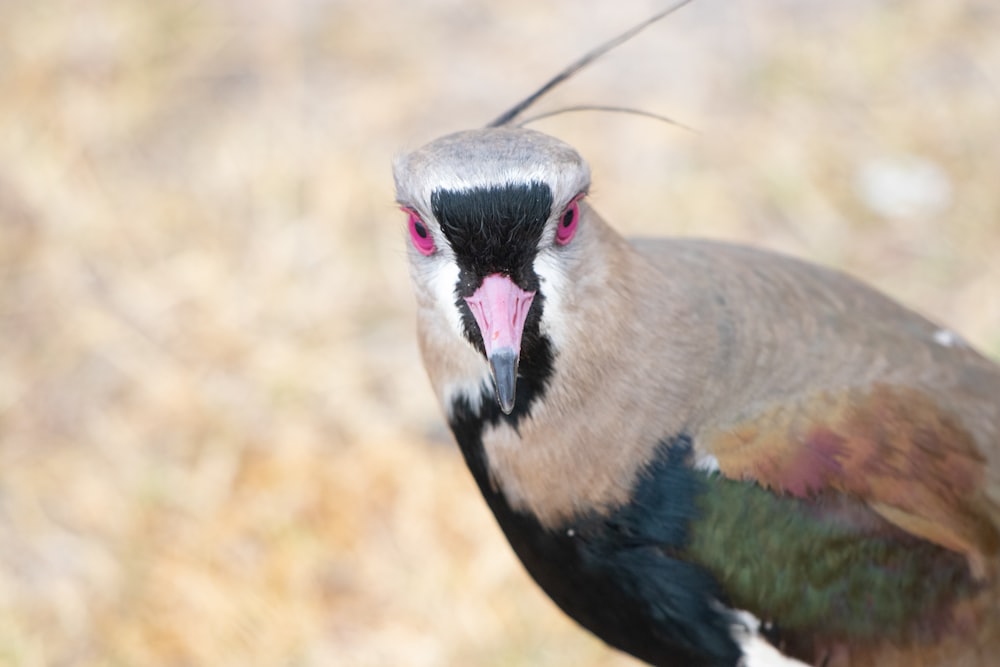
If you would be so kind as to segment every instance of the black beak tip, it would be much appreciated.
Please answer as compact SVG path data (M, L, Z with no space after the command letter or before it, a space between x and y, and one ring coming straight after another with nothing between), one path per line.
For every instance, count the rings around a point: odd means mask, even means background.
M489 359L490 366L499 405L504 414L510 414L514 410L518 359L513 350L502 349L496 351Z

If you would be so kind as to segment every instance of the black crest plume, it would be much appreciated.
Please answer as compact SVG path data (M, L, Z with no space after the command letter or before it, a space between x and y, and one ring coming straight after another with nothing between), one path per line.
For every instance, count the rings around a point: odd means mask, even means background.
M598 46L582 56L556 75L533 93L489 123L487 127L498 127L512 123L528 108L551 90L601 56L627 41L647 27L687 5L694 0L681 0L658 12L622 33ZM660 118L674 124L678 124L671 120Z

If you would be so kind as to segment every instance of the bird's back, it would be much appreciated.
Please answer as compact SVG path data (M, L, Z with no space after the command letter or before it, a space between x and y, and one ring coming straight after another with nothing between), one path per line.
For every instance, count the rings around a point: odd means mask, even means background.
M972 435L987 457L1000 452L1000 365L978 353L957 334L936 324L846 274L765 250L721 242L683 239L635 240L632 245L662 273L662 280L682 283L688 300L719 337L721 366L715 376L726 391L708 392L721 400L710 408L716 420L723 414L734 420L751 415L766 405L820 392L870 388L874 384L905 387L922 393L955 416Z

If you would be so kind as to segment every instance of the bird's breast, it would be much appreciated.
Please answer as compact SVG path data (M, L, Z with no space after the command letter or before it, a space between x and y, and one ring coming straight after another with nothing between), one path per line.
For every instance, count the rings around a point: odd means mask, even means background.
M716 602L722 595L713 577L700 567L679 557L687 540L687 524L695 512L699 473L686 464L690 456L690 439L683 439L676 458L666 460L669 480L658 474L659 506L648 513L626 500L617 507L584 507L585 493L576 492L577 509L555 515L546 511L544 523L530 507L550 499L566 503L575 468L566 468L563 475L549 475L549 494L539 491L540 480L530 477L525 451L534 441L520 439L517 421L497 414L486 400L476 404L458 396L450 411L451 425L469 467L511 546L531 576L566 613L610 644L654 664L736 665L741 652L731 636L731 618Z

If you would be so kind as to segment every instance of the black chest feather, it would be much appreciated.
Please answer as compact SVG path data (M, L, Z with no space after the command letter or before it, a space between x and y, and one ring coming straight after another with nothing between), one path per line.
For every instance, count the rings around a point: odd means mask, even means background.
M506 419L514 426L531 404L526 400L510 416L502 415L490 395L484 395L480 412L474 412L463 398L452 405L451 425L468 464L484 496L520 560L539 585L569 616L608 643L654 665L735 666L742 655L730 632L734 621L725 609L721 590L707 571L679 557L688 539L688 526L696 511L695 497L702 492L702 479L687 464L692 446L684 435L664 444L661 458L646 471L647 477L638 484L632 503L609 514L581 515L554 530L545 528L532 516L513 510L501 492L492 486L481 438L483 426Z

